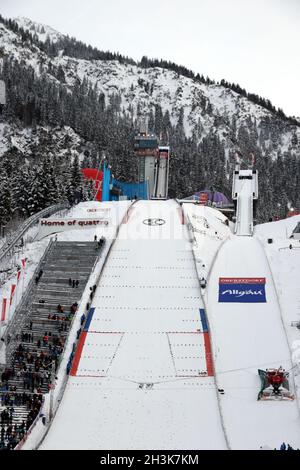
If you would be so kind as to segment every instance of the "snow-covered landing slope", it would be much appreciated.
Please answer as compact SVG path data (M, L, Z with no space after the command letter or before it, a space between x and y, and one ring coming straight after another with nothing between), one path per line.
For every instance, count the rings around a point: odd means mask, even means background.
M289 218L277 221L256 225L254 229L254 233L257 237L265 239L269 238L282 239L287 239L292 233L294 229L300 221L300 214Z
M284 440L295 448L300 447L300 422L297 401L285 402L267 402L257 401L257 395L260 389L260 382L257 372L257 368L278 367L282 365L287 371L292 367L290 354L271 275L262 246L257 240L234 237L222 246L213 269L207 291L208 313L215 356L215 366L219 386L225 390L225 394L220 396L225 425L231 448L236 449L257 449L263 445L268 445L272 448L278 447ZM218 303L218 286L220 277L266 278L266 303Z
M70 377L64 396L53 423L41 447L47 449L222 449L226 447L219 414L214 378L207 375L208 365L202 325L199 312L202 307L197 276L186 228L183 224L180 210L174 201L141 201L134 206L127 223L123 224L104 270L94 298L94 313L84 344L76 375Z
M203 276L207 280L212 266L216 255L222 243L228 238L233 236L229 226L229 221L221 212L211 207L188 203L183 203L182 206L191 235L193 239L193 249L195 257L197 272L200 280Z
M299 403L300 401L300 330L295 326L300 324L300 291L299 287L300 271L300 240L288 238L300 221L300 214L283 220L257 225L255 233L264 243L264 248L269 261L274 278L281 306L285 328L292 353L293 368ZM267 243L267 238L272 238L274 243Z

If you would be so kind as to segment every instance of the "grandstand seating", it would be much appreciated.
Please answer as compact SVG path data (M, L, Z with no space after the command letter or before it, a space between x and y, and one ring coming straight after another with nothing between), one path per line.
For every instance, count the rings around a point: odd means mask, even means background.
M29 293L30 301L23 309L16 313L23 320L16 323L17 327L6 347L6 371L10 377L2 381L1 388L0 417L3 440L0 436L0 447L13 448L22 437L24 429L19 432L20 422L25 421L27 430L39 410L36 408L41 405L41 395L49 392L51 380L58 367L63 348L71 326L74 314L70 309L71 305L75 303L79 304L82 295L101 250L96 242L59 242L55 241L51 246L42 266L42 274L38 280L30 285L31 292ZM6 409L10 412L10 422L2 422L1 413ZM14 439L5 434L9 425L13 425ZM41 269L39 265L34 275L36 280ZM78 286L74 286L70 280L79 281ZM63 308L63 312L58 312L58 304ZM22 394L26 393L26 397L21 399ZM57 318L53 319L56 314Z

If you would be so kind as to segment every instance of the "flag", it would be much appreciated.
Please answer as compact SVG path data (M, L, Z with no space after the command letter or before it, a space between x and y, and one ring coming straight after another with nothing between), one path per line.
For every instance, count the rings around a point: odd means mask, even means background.
M26 261L26 259L21 259L22 264L23 268L24 269L25 269Z
M1 321L4 322L5 320L6 309L7 299L5 298L3 298L2 306Z
M11 287L11 292L10 301L10 305L12 304L14 293L16 286L16 284L12 284Z
M20 269L17 273L17 284L19 282L21 273L21 271Z

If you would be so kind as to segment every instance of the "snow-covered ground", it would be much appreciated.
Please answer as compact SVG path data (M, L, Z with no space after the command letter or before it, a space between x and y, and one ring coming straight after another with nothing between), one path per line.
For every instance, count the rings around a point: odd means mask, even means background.
M264 248L273 274L282 313L284 327L286 332L292 357L293 370L296 387L296 391L298 398L298 403L300 403L300 330L295 326L300 323L300 292L299 288L300 270L300 241L288 238L300 220L300 216L295 216L280 221L264 224L257 226L256 232L258 236L263 242ZM273 238L273 244L267 243L267 238Z
M186 219L186 223L189 224L193 241L193 249L195 257L196 267L198 273L199 279L203 278L208 279L215 257L220 247L225 240L233 236L229 226L229 221L221 212L211 207L188 203L182 205Z
M18 16L14 20L19 24L17 25L25 30L27 29L34 35L35 33L40 41L45 42L48 38L53 43L57 42L57 41L65 36L55 30L51 27L47 25L31 21L31 20L25 17Z
M292 233L298 222L300 222L300 214L292 217L274 222L270 222L262 224L255 226L254 231L255 236L265 240L268 238L281 239L285 240L290 237Z
M226 392L220 398L226 430L231 449L257 449L263 445L269 445L273 448L278 447L283 440L296 448L300 446L300 427L298 401L257 401L257 396L260 389L260 381L257 370L282 366L287 370L292 370L292 362L271 273L261 244L257 240L246 237L235 237L223 245L217 257L211 276L206 295L206 302L208 306L208 316L211 328L216 372L219 386ZM266 303L225 303L218 300L219 277L230 278L266 278ZM291 384L293 393L293 378Z
M65 393L55 419L41 447L45 449L213 449L226 448L218 407L214 378L206 375L207 361L199 309L203 307L200 297L198 280L186 226L182 225L182 219L179 207L174 201L147 202L143 201L136 204L130 214L128 223L122 225L100 280L93 303L95 309L83 349L76 376L70 376ZM149 225L149 221L160 220L156 225Z
M286 233L290 234L298 222L298 216L282 221L256 226L256 234L264 244L271 265L272 273L260 242L248 237L237 237L230 233L229 227L224 224L225 218L216 210L192 204L183 204L189 222L193 227L194 242L193 246L199 278L203 277L208 280L208 289L202 291L211 330L217 384L219 388L225 390L225 395L219 395L224 424L230 447L234 449L257 449L263 446L278 447L284 439L296 448L300 445L299 412L297 400L293 402L260 402L256 400L260 385L257 369L281 365L290 371L292 391L300 392L300 337L298 329L291 326L291 322L300 321L300 299L299 288L300 266L300 241L292 241L294 249L290 250L291 239L286 239ZM266 287L267 303L218 303L218 286L220 277L266 277L267 282ZM274 239L274 244L266 244L269 237ZM272 274L276 283L277 294L274 288ZM294 389L293 372L296 385ZM247 430L241 434L241 429ZM279 294L280 305L277 296Z

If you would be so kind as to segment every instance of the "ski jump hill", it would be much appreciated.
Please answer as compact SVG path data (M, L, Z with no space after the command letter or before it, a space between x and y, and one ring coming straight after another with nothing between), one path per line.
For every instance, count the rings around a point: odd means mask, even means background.
M263 226L253 233L252 218L248 226L243 212L243 226L251 227L251 235L237 235L224 215L214 208L187 203L180 204L174 200L160 201L85 202L74 207L67 215L68 219L92 218L101 210L107 214L108 225L81 224L78 230L59 231L57 240L93 240L95 234L106 238L105 248L87 284L84 303L88 300L90 286L96 285L76 347L68 376L66 368L82 312L78 310L77 323L71 331L52 394L52 413L42 410L47 417L47 425L38 422L21 448L28 449L258 449L264 446L275 448L285 441L295 448L300 448L299 385L300 360L298 331L290 326L291 312L299 300L295 288L290 302L284 295L284 286L291 282L289 274L299 278L299 241L293 241L294 250L285 250L291 242L284 238L268 246ZM290 390L295 400L257 401L261 384L257 370L280 366L290 372ZM277 253L281 256L281 267L286 266L286 280L282 279L276 265ZM41 251L50 235L35 243ZM288 265L284 265L284 253L288 253ZM266 223L269 237L272 229ZM205 278L206 288L200 283Z
M65 393L51 428L41 447L45 449L108 448L112 449L197 448L199 444L205 448L226 448L219 413L211 360L210 346L203 305L189 237L180 206L175 202L140 201L133 205L128 218L123 221L104 268L90 312L84 343L78 350Z

